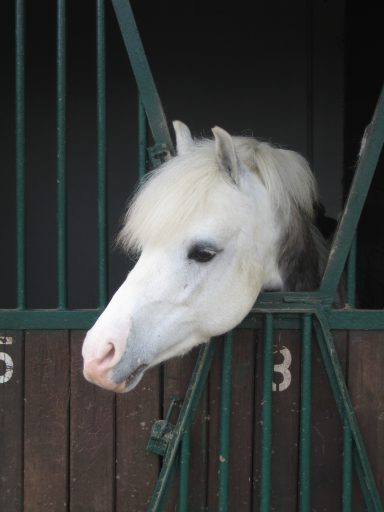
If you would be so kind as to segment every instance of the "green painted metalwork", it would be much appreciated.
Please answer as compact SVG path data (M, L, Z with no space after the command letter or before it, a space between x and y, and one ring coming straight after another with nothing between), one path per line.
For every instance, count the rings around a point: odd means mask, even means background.
M342 479L342 512L350 512L352 509L352 465L353 467L352 454L353 447L352 440L352 435L347 423L344 420L343 433L343 442ZM356 268L357 246L357 239L355 235L353 240L347 263L347 270L346 303L351 307L355 307L356 287Z
M308 512L311 510L310 497L311 451L311 388L312 346L312 318L310 314L303 314L302 319L301 354L301 397L300 420L300 452L299 475L299 508L300 512Z
M342 472L343 476L342 487L342 512L350 512L352 509L352 463L353 465L352 456L352 437L350 428L348 426L347 422L344 421L343 446L343 465Z
M179 505L178 512L188 512L188 500L189 478L190 449L191 424L189 424L186 429L182 437L180 453L180 467L179 490Z
M216 341L212 340L200 349L196 364L184 400L174 432L163 461L162 467L152 498L148 511L159 512L163 511L167 492L174 472L174 465L177 459L179 445L184 432L193 419L200 398L204 388L205 384L214 355Z
M107 182L106 178L107 164L107 142L106 119L106 110L105 45L105 23L104 0L97 0L96 7L96 80L97 102L96 106L97 116L97 172L98 194L98 280L99 302L99 307L105 307L108 301L107 276L107 217L106 213L107 207Z
M102 309L82 310L28 310L16 310L0 310L0 328L3 330L40 330L44 329L48 330L67 329L89 329L94 323L103 310Z
M25 282L25 173L25 67L24 48L25 44L24 37L25 28L24 19L24 0L16 0L15 5L15 90L16 94L15 99L15 116L16 136L15 140L16 158L16 245L17 271L17 308L24 309L26 305Z
M165 456L169 445L173 437L174 433L175 426L171 423L171 419L175 406L179 403L179 399L175 397L172 397L168 410L164 419L162 419L155 421L151 429L151 434L147 446L147 450L162 456Z
M271 313L265 313L264 330L263 359L263 391L261 408L262 412L261 443L261 473L260 496L260 512L270 512L271 476L272 434L272 386L273 364L273 317Z
M65 309L67 301L67 268L66 247L67 233L66 210L66 4L65 0L57 0L57 109L57 120L56 124L57 140L57 275L58 297L58 309Z
M357 240L355 235L353 240L350 252L348 257L346 271L347 278L346 289L346 302L349 306L353 308L355 307L356 289L356 269L357 247Z
M222 372L221 381L220 416L219 462L219 467L218 508L219 512L227 512L228 508L228 486L230 455L230 428L231 406L232 371L233 336L232 332L225 334L223 345Z
M139 179L142 183L146 172L147 136L146 123L146 116L144 106L139 92L138 97L138 156L139 154L138 161Z
M354 177L344 209L343 214L340 220L331 249L328 263L325 271L320 290L334 297L354 238L362 211L384 142L384 88L383 86L371 123L367 132L364 146L362 150Z
M0 329L6 330L19 329L39 330L68 328L79 329L87 329L91 328L98 315L102 313L103 309L81 310L61 310L47 309L33 310L1 309L0 314ZM384 330L384 319L382 310L324 310L330 329L335 330L356 330L377 331ZM285 312L277 307L260 310L253 310L239 326L244 329L258 329L262 325L264 312L273 312L275 319L275 328L299 330L301 325L300 313L311 310L310 306L299 311L291 307Z
M168 129L167 122L161 103L160 99L144 50L131 7L129 0L112 0L112 2L132 68L138 86L145 109L149 125L156 144L164 144L170 153L174 153L173 143Z
M347 424L351 432L357 457L361 470L359 474L361 487L366 489L363 493L365 497L369 496L370 503L366 502L369 511L376 512L381 512L383 510L373 474L368 459L367 454L347 388L334 344L332 335L327 324L327 320L321 308L317 307L315 311L318 326L317 331L317 337L324 364L337 406L341 417Z

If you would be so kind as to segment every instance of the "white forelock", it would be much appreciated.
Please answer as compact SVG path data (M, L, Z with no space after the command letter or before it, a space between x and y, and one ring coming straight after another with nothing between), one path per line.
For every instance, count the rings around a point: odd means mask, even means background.
M219 197L223 206L229 209L235 186L219 169L216 157L214 140L204 140L197 141L188 153L176 156L154 171L148 174L145 181L131 202L124 219L123 227L118 237L118 242L127 250L140 251L146 243L162 243L182 234L190 223L203 219L211 207L211 202ZM311 218L313 214L313 205L317 194L315 180L305 159L296 152L276 147L249 137L233 137L238 157L243 166L258 175L268 192L282 223L288 225L291 219L292 209L299 210ZM231 210L232 215L237 213Z

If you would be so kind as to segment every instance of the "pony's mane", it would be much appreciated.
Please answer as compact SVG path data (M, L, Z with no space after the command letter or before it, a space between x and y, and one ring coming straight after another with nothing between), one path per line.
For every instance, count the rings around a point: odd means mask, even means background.
M130 204L125 217L122 229L118 237L118 242L126 250L137 252L148 242L167 240L185 231L186 224L204 218L213 193L225 194L235 187L219 168L216 156L215 144L213 140L202 139L197 141L187 154L178 155L147 175L144 183L139 189ZM295 152L273 146L249 137L233 137L238 157L250 170L258 175L270 194L277 211L286 227L291 219L297 218L300 213L310 220L313 215L313 206L316 199L316 187L314 178L305 159ZM223 208L229 203L222 197Z

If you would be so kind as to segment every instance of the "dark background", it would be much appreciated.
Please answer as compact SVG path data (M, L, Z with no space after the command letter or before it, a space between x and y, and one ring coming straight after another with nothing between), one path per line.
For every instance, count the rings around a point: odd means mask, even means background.
M331 1L189 2L140 0L131 2L168 120L181 119L190 126L194 135L209 136L211 126L219 125L235 134L249 134L301 152L308 158L319 181L322 201L327 215L337 219L350 183L362 134L371 117L383 80L382 51L384 39L377 1L358 5L354 2ZM55 87L56 19L55 2L47 0L27 1L26 50L26 118L27 140L26 167L27 275L28 307L55 307L56 303L56 176ZM68 110L67 114L68 170L68 286L70 307L97 307L96 142L95 39L95 2L68 0L67 5L68 33ZM109 288L111 294L124 278L130 266L129 260L112 246L124 207L137 182L137 97L136 88L111 4L106 2L108 153ZM14 2L7 0L2 3L0 42L2 69L0 104L1 177L0 232L2 243L0 267L0 307L15 307L14 78ZM370 307L384 306L383 239L382 234L384 181L382 166L376 177L360 227L358 290L361 304Z

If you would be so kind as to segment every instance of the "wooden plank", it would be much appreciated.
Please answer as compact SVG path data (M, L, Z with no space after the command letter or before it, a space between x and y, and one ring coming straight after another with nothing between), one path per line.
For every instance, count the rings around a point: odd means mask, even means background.
M220 417L220 401L221 379L222 367L223 341L221 338L216 347L214 358L209 376L208 385L208 413L209 417L208 434L208 452L207 491L207 510L218 510L218 482L219 460L219 439Z
M78 512L99 512L112 511L114 507L115 464L114 447L115 413L114 414L115 394L91 384L85 380L82 374L82 363L81 348L85 333L80 331L72 331L71 336L71 370L70 435L70 510Z
M271 479L271 510L284 510L284 512L296 511L297 507L299 420L300 398L300 333L296 331L289 331L277 330L274 336L274 359L272 410L272 456ZM262 332L257 332L257 338L255 396L254 426L255 430L254 439L253 498L253 507L259 508L260 496L261 417L263 361L263 351Z
M29 512L40 512L44 510L68 511L68 473L69 401L69 348L68 333L64 331L36 332L25 333L25 393L24 496L24 502L25 510Z
M24 378L23 373L24 368L23 361L23 332L1 332L0 337L0 510L21 512L22 506L23 462L23 410L24 406L23 393Z
M255 346L254 333L250 330L236 330L234 336L232 367L232 396L230 433L231 443L229 477L229 510L235 510L239 512L247 512L251 509L252 501L252 486L251 482L253 458L252 448L254 439L253 430L254 395L255 369Z
M156 367L147 371L142 380L135 389L126 394L117 396L116 408L116 512L139 511L147 510L155 485L158 475L160 462L158 456L145 450L154 421L161 417L161 409L160 368Z
M343 430L341 421L322 361L318 345L313 337L312 396L312 435L311 490L312 504L316 509L329 511L337 509L341 511L342 475L342 468L341 459L343 447ZM342 367L345 371L348 338L346 332L338 331L333 333L335 344Z
M350 342L348 368L348 380L351 397L359 423L369 458L381 498L384 503L384 396L382 391L384 386L384 332L373 332L355 331L350 333ZM359 512L365 510L362 503L358 485L354 485L353 512Z

